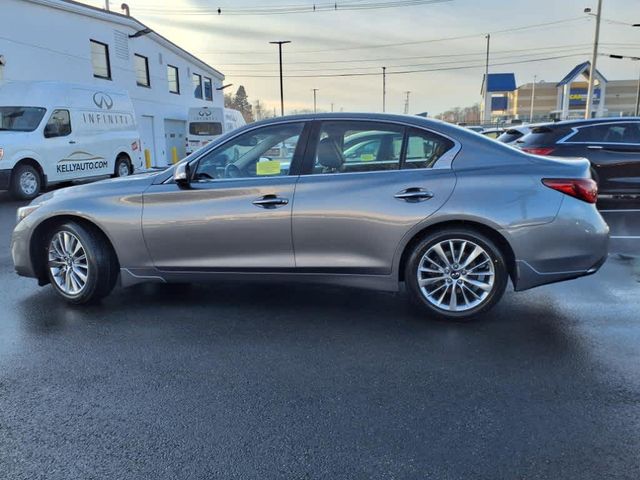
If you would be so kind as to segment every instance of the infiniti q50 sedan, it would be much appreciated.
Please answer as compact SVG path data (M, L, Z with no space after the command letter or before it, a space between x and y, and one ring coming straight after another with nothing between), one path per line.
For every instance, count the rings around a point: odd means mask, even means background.
M608 227L595 208L597 189L587 160L565 160L532 155L452 125L417 117L373 114L324 114L286 117L255 123L224 135L165 171L68 188L45 194L19 210L12 241L12 255L18 275L37 278L40 285L51 284L58 295L76 305L106 296L118 282L123 287L142 282L179 282L263 280L317 282L395 291L404 283L408 295L432 317L463 320L488 310L501 298L509 279L517 291L595 273L607 257ZM273 155L285 146L290 155Z

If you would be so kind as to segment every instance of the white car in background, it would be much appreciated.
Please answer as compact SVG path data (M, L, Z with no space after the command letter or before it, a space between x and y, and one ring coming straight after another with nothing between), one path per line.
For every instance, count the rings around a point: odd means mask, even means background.
M64 182L108 176L124 176L132 174L136 168L142 168L142 157L140 153L140 142L133 105L126 91L118 91L100 87L59 82L10 82L0 88L0 190L9 190L14 198L24 200L35 198L47 185Z
M533 128L547 124L545 123L534 123L536 124L519 125L508 128L499 136L497 137L497 141L507 144L512 144L530 132Z

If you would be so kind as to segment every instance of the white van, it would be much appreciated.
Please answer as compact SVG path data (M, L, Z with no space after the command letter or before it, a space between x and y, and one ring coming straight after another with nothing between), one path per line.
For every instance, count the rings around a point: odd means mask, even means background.
M225 119L224 132L226 133L236 129L245 125L247 125L242 114L240 111L234 109L224 108L224 121Z
M187 156L208 143L222 134L224 129L224 116L222 108L197 107L199 108L190 108L188 112L188 118L187 133L185 145Z
M107 176L125 176L142 167L140 143L133 106L127 92L86 85L80 85L58 82L15 82L0 86L0 190L8 190L16 199L33 199L46 185L76 180Z

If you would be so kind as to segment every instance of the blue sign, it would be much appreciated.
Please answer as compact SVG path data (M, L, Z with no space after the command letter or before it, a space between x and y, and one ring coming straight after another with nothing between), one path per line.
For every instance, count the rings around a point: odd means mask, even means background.
M569 99L569 107L578 107L585 108L587 100L588 92L587 88L580 87L570 88ZM593 101L594 105L598 105L600 101L600 96L601 92L599 88L594 88L594 99Z
M505 96L497 96L491 98L491 111L503 111L508 109L508 98Z

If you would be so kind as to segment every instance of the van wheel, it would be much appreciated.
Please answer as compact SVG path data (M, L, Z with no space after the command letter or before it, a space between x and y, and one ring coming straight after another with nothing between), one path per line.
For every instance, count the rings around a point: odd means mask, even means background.
M22 164L15 167L12 172L11 176L10 193L12 197L18 200L31 200L38 196L40 192L42 184L41 174L33 166L26 164Z
M123 177L131 175L132 171L131 164L128 157L125 155L119 155L116 161L114 172L114 177Z

